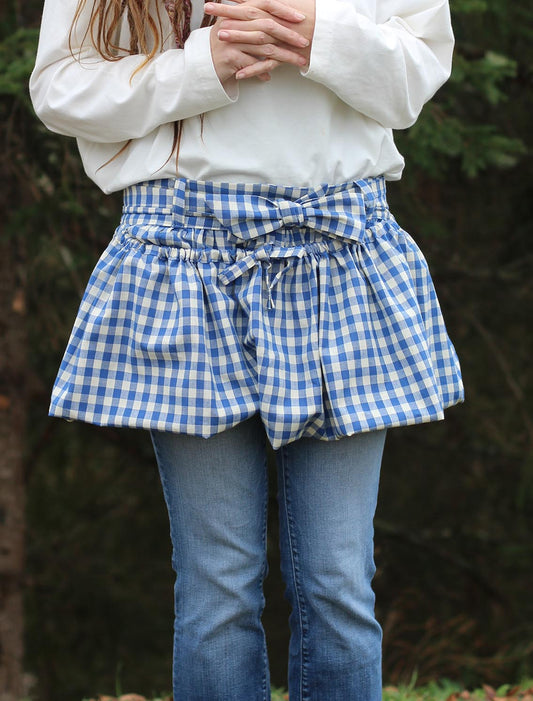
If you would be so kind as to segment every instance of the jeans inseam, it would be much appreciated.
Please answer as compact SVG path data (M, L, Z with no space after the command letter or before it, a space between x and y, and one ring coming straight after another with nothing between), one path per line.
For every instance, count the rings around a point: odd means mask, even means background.
M289 480L289 475L286 469L287 455L287 450L284 445L280 450L281 460L282 480L284 491L284 503L285 517L287 525L287 537L295 596L295 600L297 604L301 640L300 651L300 676L299 685L300 689L299 698L291 701L305 701L308 699L307 688L307 663L308 659L307 648L307 621L304 603L304 598L301 589L299 574L298 559L298 554L294 542L294 523L290 511Z

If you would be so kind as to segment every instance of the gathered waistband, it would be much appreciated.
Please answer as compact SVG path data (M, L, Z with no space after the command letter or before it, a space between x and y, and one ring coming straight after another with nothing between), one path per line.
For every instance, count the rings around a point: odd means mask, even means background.
M228 284L256 266L266 268L268 294L291 262L306 256L319 256L342 248L348 244L361 244L375 233L375 225L382 220L395 220L387 206L385 180L381 177L313 188L299 188L266 184L240 184L218 183L180 179L151 181L134 185L125 190L122 221L116 235L134 245L148 247L160 257L194 261L224 261L230 264L217 275L221 283ZM271 279L269 271L273 260L284 260L284 268Z

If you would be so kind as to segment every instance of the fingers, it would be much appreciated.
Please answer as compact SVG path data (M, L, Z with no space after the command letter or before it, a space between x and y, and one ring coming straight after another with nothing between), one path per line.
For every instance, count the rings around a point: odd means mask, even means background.
M291 50L271 45L263 45L259 46L224 42L218 39L218 27L214 24L211 29L210 38L211 53L214 67L220 81L223 85L228 81L235 80L236 74L244 69L251 68L251 70L245 72L242 77L255 77L263 81L270 80L270 72L279 65L275 55L294 61L296 55Z
M273 44L267 44L261 45L238 43L238 49L244 54L263 61L269 60L273 60L278 63L289 63L300 67L306 64L306 58L286 47Z
M301 68L309 62L306 53L310 48L310 39L293 30L294 23L304 17L303 13L299 13L278 0L236 0L241 4L231 5L209 2L205 6L206 12L216 16L216 22L212 25L210 36L211 50L214 66L218 76L223 85L226 81L256 78L262 81L268 81L272 71L281 64L291 64ZM281 16L277 18L270 13L276 13Z
M219 38L224 41L229 41L237 43L260 44L272 43L272 40L300 48L306 48L309 44L309 40L296 32L282 25L271 19L264 19L253 22L242 21L238 22L225 19L220 24L221 29L218 34Z
M270 72L280 65L278 61L271 59L262 60L242 68L235 73L235 78L238 80L242 80L256 77L262 80L270 80ZM268 78L264 77L268 75Z
M248 0L245 2L238 0L239 4L235 5L229 5L221 3L207 2L204 6L204 11L206 14L233 19L244 20L252 20L259 19L268 15L282 19L289 22L300 22L305 19L305 15L297 10L278 0Z

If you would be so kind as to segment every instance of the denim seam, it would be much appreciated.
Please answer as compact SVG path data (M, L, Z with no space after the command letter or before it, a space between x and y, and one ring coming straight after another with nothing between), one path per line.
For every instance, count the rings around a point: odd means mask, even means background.
M281 450L281 463L284 491L284 500L285 516L287 524L287 532L288 548L290 556L295 595L295 600L297 604L301 639L300 652L300 663L299 698L294 701L307 701L309 697L307 693L307 663L308 659L307 640L307 618L305 612L304 599L300 583L300 570L298 564L298 553L293 543L294 539L294 522L290 510L289 483L289 476L286 467L288 461L287 454L287 450L284 445Z
M168 485L164 471L161 467L163 457L156 440L155 431L151 428L149 432L155 455L157 467L160 477L163 495L166 502L171 503L167 500L168 490ZM169 512L169 523L171 547L172 547L171 561L172 567L175 573L175 579L177 576L177 562L176 553L172 536L171 516ZM175 650L173 647L172 662L172 678L173 694L176 695L176 690L174 686L176 659ZM175 590L175 583L174 585L174 602L173 606L174 612L174 619L173 628L175 632L178 622L178 609L176 605Z
M259 585L261 590L261 594L264 607L264 581L267 571L267 535L268 513L268 480L266 450L266 443L265 445L263 463L263 492L265 496L264 500L263 515L263 519L262 540L264 557L261 572L261 577ZM268 657L265 639L264 641L263 648L263 667L262 690L262 696L265 701L270 701L270 690L267 684L268 670Z

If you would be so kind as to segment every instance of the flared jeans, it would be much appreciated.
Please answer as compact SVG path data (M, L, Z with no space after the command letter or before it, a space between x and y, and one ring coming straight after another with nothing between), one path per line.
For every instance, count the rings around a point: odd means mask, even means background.
M264 606L263 581L267 571L266 553L268 485L265 430L258 414L208 439L178 433L151 431L169 517L173 568L176 574L173 667L174 701L265 701L271 698L266 641L261 619ZM332 441L304 437L275 450L278 479L281 567L290 606L289 685L290 701L381 701L381 628L374 615L374 594L370 583L375 572L373 553L373 519L376 507L380 468L386 429L362 433Z

